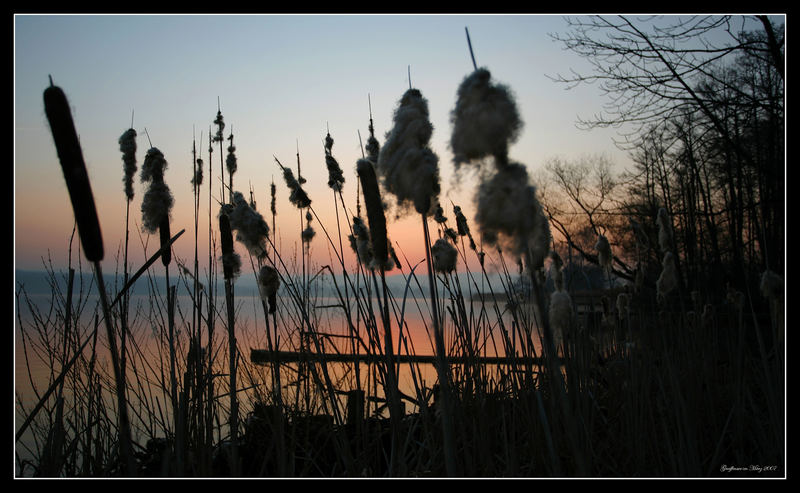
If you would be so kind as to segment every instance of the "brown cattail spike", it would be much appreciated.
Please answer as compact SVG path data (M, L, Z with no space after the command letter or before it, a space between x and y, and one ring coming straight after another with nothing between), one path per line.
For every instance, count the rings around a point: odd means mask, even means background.
M45 111L50 125L57 152L69 193L85 255L89 261L98 262L103 259L104 254L102 237L92 192L80 145L67 99L63 91L58 87L53 85L51 77L50 85L44 92Z
M357 163L357 171L363 192L372 242L374 260L380 265L386 265L388 262L388 253L386 223L383 206L380 195L376 174L372 162L366 159L360 159Z

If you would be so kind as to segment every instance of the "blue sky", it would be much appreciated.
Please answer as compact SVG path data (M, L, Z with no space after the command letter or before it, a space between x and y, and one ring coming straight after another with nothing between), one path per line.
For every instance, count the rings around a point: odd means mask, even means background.
M259 210L268 212L270 180L278 185L279 233L283 247L291 249L299 236L299 221L272 155L295 167L298 147L307 190L328 228L336 228L324 161L323 140L328 127L334 140L333 153L346 173L345 196L349 208L355 205L355 162L361 155L358 131L366 143L370 98L377 137L382 142L392 123L392 113L408 84L409 65L412 83L428 100L434 131L431 146L440 159L443 199L460 203L471 219L473 182L469 176L454 186L449 117L460 81L473 70L464 29L469 28L477 64L490 70L494 80L512 88L525 125L520 138L510 149L511 158L527 165L532 175L551 157L573 158L605 152L622 169L628 158L613 145L614 129L585 131L575 128L575 119L599 112L604 102L593 86L567 89L546 77L586 68L585 62L552 40L547 33L563 32L567 24L557 15L16 15L14 20L15 216L15 263L18 268L41 268L41 258L50 255L57 267L65 266L73 216L43 109L42 95L50 76L65 91L72 107L98 209L106 247L106 263L111 264L124 236L125 204L122 181L122 164L117 139L130 126L132 113L138 135L138 166L149 146L144 130L170 163L165 179L175 195L172 231L186 228L188 234L175 246L177 255L188 259L192 234L191 150L193 134L207 162L208 131L216 114L218 97L226 124L225 137L233 130L239 165L233 187L247 193L252 183ZM418 218L390 219L389 236L398 241L417 228ZM143 241L152 254L158 239L140 236L132 223L132 259L143 258ZM137 177L130 219L141 223L139 207L143 191ZM318 236L311 250L323 264L330 258L325 241ZM199 216L207 218L205 205Z

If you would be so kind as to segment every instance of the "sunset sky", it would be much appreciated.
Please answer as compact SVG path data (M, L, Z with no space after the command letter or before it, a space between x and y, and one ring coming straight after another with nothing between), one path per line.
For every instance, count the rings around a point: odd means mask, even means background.
M382 143L391 127L393 111L410 81L428 101L434 131L431 146L440 161L443 206L454 224L450 200L463 207L469 220L474 217L473 196L475 177L467 175L456 185L449 142L450 116L460 81L473 70L465 34L468 27L477 64L490 70L494 79L511 87L525 125L519 140L510 148L511 159L525 164L533 177L551 157L573 159L589 154L607 154L618 167L627 166L627 156L613 145L614 129L585 132L575 127L576 119L600 112L604 101L594 86L568 89L546 77L586 68L585 62L551 39L548 33L563 33L567 26L560 15L16 15L14 21L14 116L15 266L19 269L40 269L48 256L58 270L66 267L73 214L44 111L42 95L50 74L69 99L96 201L105 246L104 271L114 272L125 235L125 201L119 137L132 123L138 134L137 167L151 144L162 151L169 164L164 178L175 196L171 230L187 229L175 245L176 256L189 262L193 258L192 137L208 163L208 132L217 113L218 97L225 124L225 138L233 131L239 170L234 176L234 188L248 196L252 185L258 210L269 217L269 184L274 179L278 190L278 241L285 258L292 258L300 238L300 213L288 202L288 191L273 156L295 169L298 149L307 193L329 234L336 237L336 221L324 158L323 141L328 128L334 140L333 154L345 171L344 201L355 212L356 162L361 156L358 132L367 143L370 99L377 139ZM131 210L130 262L136 267L145 260L144 243L150 255L158 248L158 237L141 233L141 200L144 190L137 173ZM423 258L420 219L417 215L398 219L389 214L388 234L410 260ZM206 167L200 211L200 258L207 258L208 174ZM323 230L315 221L317 233L311 248L313 259L321 265L333 262ZM219 199L219 146L214 151L213 195ZM71 262L76 263L77 237ZM346 256L353 259L345 238ZM246 260L244 247L235 245Z

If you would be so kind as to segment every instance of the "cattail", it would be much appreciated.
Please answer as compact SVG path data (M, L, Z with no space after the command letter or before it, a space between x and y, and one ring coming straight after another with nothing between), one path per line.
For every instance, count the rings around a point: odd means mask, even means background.
M353 217L353 221L352 226L353 234L348 236L351 246L358 257L362 264L368 266L372 264L373 257L369 231L367 226L360 217Z
M232 195L232 203L223 205L221 209L221 214L225 214L228 218L229 222L229 227L237 232L236 240L241 242L254 257L263 258L266 254L266 240L269 233L269 227L261 214L255 210L246 202L242 193L235 190Z
M387 270L392 267L388 257L389 255L385 217L376 175L373 163L366 159L358 159L357 164L357 172L360 181L369 223L374 266Z
M435 271L441 273L449 273L455 270L456 266L458 253L454 246L444 238L439 238L430 249L433 257L433 266Z
M760 289L764 297L770 300L779 300L783 299L784 293L784 284L783 279L774 272L768 269L762 273L760 285Z
M453 126L450 145L454 155L454 161L457 170L461 164L488 156L505 156L509 145L517 140L520 134L523 124L510 89L503 84L492 84L490 71L483 68L476 70L465 78L458 88L456 105L451 112L450 119Z
M194 190L201 186L203 181L203 167L204 163L201 158L196 158L196 165L195 172L191 181Z
M335 191L341 192L345 180L342 169L336 159L332 155L333 139L328 132L325 139L325 160L329 175L328 186Z
M301 183L295 178L291 169L287 167L282 167L285 181L291 192L289 199L292 204L299 208L305 208L311 206L311 200L301 186Z
M444 235L448 238L454 243L456 243L458 239L458 235L456 231L449 227L444 230Z
M610 245L607 239L604 235L599 235L598 239L595 245L595 249L597 250L598 254L598 263L602 268L607 270L611 268L612 254Z
M132 128L130 128L122 134L118 141L121 151L123 155L122 159L124 164L124 176L123 180L125 187L124 189L128 201L132 200L134 196L133 185L134 176L137 170L135 154L137 149L136 140L137 132Z
M554 283L555 291L562 291L564 287L563 274L562 268L563 262L560 256L555 251L551 251L549 256L551 257L550 272Z
M103 259L104 253L102 237L92 192L80 145L68 102L64 93L59 87L52 85L52 79L51 85L45 90L43 95L46 113L70 197L85 256L90 262L98 262Z
M368 129L370 134L368 138L365 148L367 152L366 158L375 163L377 163L380 151L380 145L375 137L374 132L374 128L371 110L371 101L368 100L370 108L370 121Z
M276 186L274 182L275 181L273 181L270 186L271 202L270 208L273 216L277 215L276 206Z
M536 195L536 187L529 183L527 169L520 163L510 163L500 169L488 180L481 183L478 190L476 219L484 242L491 246L506 247L517 257L530 254L531 269L535 270L542 266L549 249L550 239L550 228Z
M307 244L311 242L316 233L311 224L313 217L310 211L306 211L306 221L307 227L302 231L301 236L303 242Z
M438 203L435 208L434 215L434 221L440 224L446 223L447 219L443 214L443 208Z
M217 131L212 140L214 142L220 142L224 140L223 131L225 127L223 116L219 109L215 119L213 122L217 127Z
M616 306L619 319L624 319L628 318L630 299L630 295L626 293L620 293L617 297L616 302Z
M672 225L668 215L666 209L660 207L657 217L659 246L662 254L670 250L671 250L672 238Z
M142 224L143 230L149 233L155 233L165 219L169 218L174 201L171 191L164 181L164 171L167 166L167 162L159 149L153 147L148 150L142 165L140 177L142 182L150 182L143 198L141 207L143 218Z
M553 335L553 341L556 348L560 345L564 335L569 332L571 325L573 314L571 298L567 291L560 290L552 293L550 299L550 303L548 312L550 328Z
M428 214L436 203L440 192L440 181L437 156L428 146L434 128L430 122L427 101L418 89L409 89L404 93L394 114L394 126L387 136L378 158L376 170L381 176L385 189L395 196L399 207L404 208L412 205L419 214Z
M159 224L160 243L162 248L169 244L171 238L170 231L170 224L169 217L164 217L160 225ZM171 261L171 248L166 248L162 253L161 258L163 266L168 266Z
M231 133L228 139L231 142L227 149L228 153L226 157L226 168L229 174L229 175L233 175L238 169L238 165L237 158L235 154L236 148L233 142L233 134Z
M220 238L222 254L221 259L223 266L224 279L229 280L233 280L240 274L241 266L241 260L239 255L234 251L231 227L229 217L225 212L221 211L219 215Z
M664 254L662 262L662 271L656 283L657 293L658 300L665 300L667 295L676 288L678 283L677 278L677 273L674 258L672 253L668 251Z
M276 298L280 283L278 272L272 266L264 266L259 270L258 281L259 291L262 298L268 300L269 308L269 313L275 313L277 305Z

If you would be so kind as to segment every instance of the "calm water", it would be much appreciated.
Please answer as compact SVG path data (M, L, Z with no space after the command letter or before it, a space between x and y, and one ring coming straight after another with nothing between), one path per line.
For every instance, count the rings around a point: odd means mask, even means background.
M60 347L66 280L66 274L57 273L55 290L42 273L17 272L16 292L20 294L15 312L15 392L24 406L29 410L63 366L60 361L46 358L47 348ZM152 368L147 381L141 380L149 393L163 403L170 400L160 381L160 367L169 369L169 356L164 343L166 320L163 277L137 281L128 310L135 345L129 344L131 365L141 369ZM407 287L400 277L390 283L391 297L396 302L391 310L391 330L395 354L434 355L433 332L427 299L416 286ZM257 386L259 392L269 391L269 367L249 364L250 349L267 349L266 324L262 307L254 283L241 278L235 285L236 329L237 344L245 361L240 370L239 382L242 387ZM511 327L511 317L504 303L468 301L462 311L450 302L445 303L445 341L450 349L457 343L452 316L462 313L469 321L466 325L480 328L479 332L469 335L480 356L504 355L498 320L502 319L507 329ZM348 325L340 301L323 282L310 293L308 304L311 322L318 332L325 335L325 352L337 351L351 354ZM98 299L90 275L75 279L72 309L80 314L79 339L82 343L90 337L96 314L100 312ZM292 300L282 289L277 316L281 351L298 350L299 327L304 325ZM179 361L185 362L192 322L192 303L189 290L178 280L179 285L175 314ZM223 283L218 283L216 301L217 315L213 342L220 373L227 373L227 330L223 323L227 316ZM355 388L353 365L340 363L326 365L330 376L340 389ZM436 372L432 365L415 365L416 383L429 388L436 382ZM353 301L350 306L353 322L366 342L365 316L371 316L367 302L359 311ZM401 390L410 395L415 395L415 380L412 376L412 365L402 364L399 379ZM105 336L105 326L100 323L97 349L98 362L108 370L110 358ZM361 384L381 396L380 384L369 378L370 366L360 364ZM284 383L291 381L296 365L286 364L282 379ZM151 396L136 404L133 397L130 404L146 409L154 404ZM200 335L203 346L207 346L208 333L206 324L201 324ZM456 287L439 285L441 299L448 300L447 291ZM403 319L402 343L398 344L398 320ZM122 283L107 279L107 288L112 291ZM374 295L372 299L374 317L381 317ZM23 422L16 402L16 430ZM383 325L379 320L377 327L382 346ZM129 388L138 386L129 372ZM500 283L492 286L495 292L503 292ZM21 441L31 445L29 432ZM23 447L16 446L18 454L27 455ZM203 313L207 313L207 300L203 297ZM21 295L20 285L24 285L27 298ZM217 386L228 388L226 379ZM91 355L91 342L84 354ZM358 287L364 293L365 288L361 282ZM519 336L512 334L517 344ZM537 338L536 351L540 351Z

